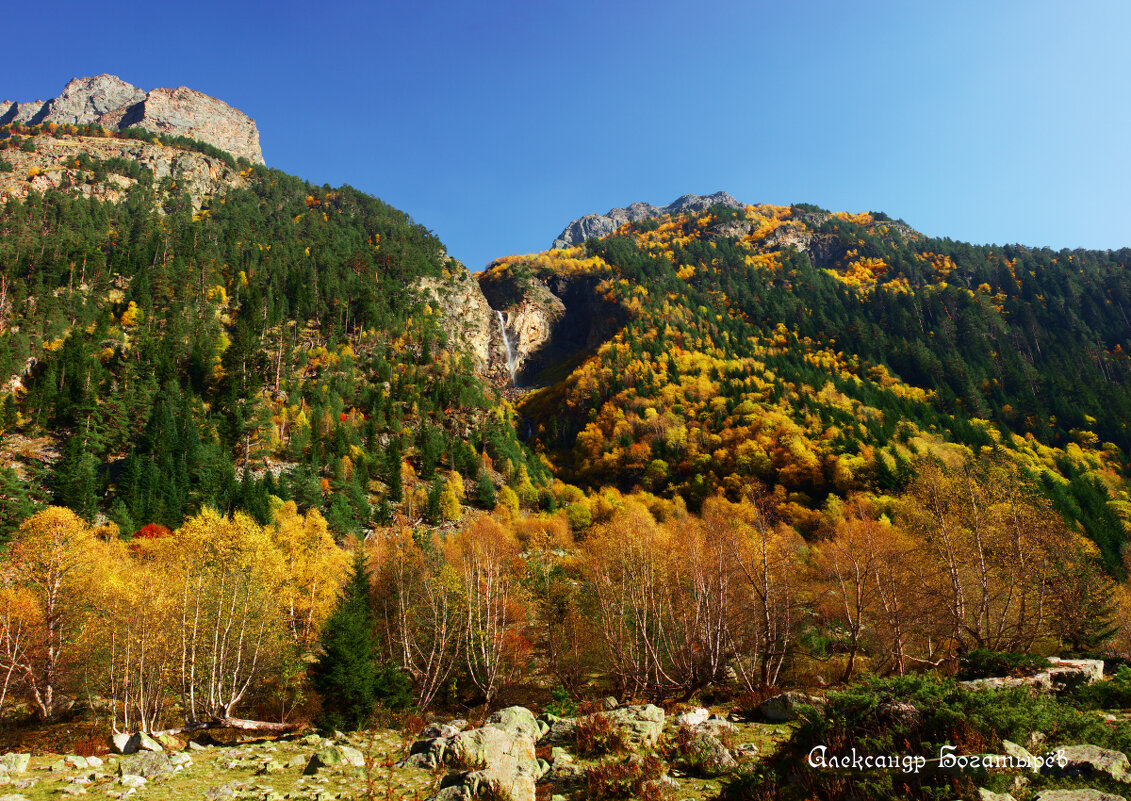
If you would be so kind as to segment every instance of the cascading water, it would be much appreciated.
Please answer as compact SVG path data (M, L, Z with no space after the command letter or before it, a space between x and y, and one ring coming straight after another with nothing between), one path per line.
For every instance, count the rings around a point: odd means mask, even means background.
M502 311L496 311L499 322L506 353L506 365L511 381L512 386L515 386L515 381L517 369L517 358L509 338L506 328L504 317Z

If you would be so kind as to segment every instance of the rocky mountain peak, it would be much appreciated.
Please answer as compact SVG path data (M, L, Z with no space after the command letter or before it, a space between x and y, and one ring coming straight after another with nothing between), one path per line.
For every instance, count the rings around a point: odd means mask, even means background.
M553 242L552 248L564 248L580 244L592 237L601 237L612 233L625 222L634 222L644 219L670 214L701 211L715 205L724 205L734 208L743 208L744 205L724 191L708 195L685 194L663 208L644 202L635 202L624 208L615 208L603 215L589 214L571 222Z
M112 74L71 79L57 97L47 101L37 100L29 103L5 101L0 104L0 124L17 123L32 125L44 123L90 125L121 129L139 127L164 135L185 136L211 144L237 157L244 157L255 163L263 163L258 130L253 119L222 101L186 87L141 90Z

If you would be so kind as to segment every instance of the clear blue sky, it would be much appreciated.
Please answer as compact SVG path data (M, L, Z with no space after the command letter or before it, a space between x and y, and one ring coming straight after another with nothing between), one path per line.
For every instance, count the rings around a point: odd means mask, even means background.
M930 234L975 242L1099 248L1131 247L1131 4L1125 0L894 2L631 1L295 2L42 2L12 2L5 10L5 50L0 96L20 101L55 95L72 76L111 72L142 88L185 85L218 97L256 118L267 163L318 183L349 183L405 210L440 236L452 254L476 271L496 256L544 249L571 218L640 200L663 204L682 194L724 190L747 202L810 202L839 211L882 210Z

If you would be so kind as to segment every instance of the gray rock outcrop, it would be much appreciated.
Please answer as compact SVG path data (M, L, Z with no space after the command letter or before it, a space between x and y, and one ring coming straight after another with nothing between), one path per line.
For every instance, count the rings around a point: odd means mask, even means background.
M1030 676L1017 676L995 677L976 679L960 682L965 689L1000 689L1020 687L1027 687L1034 691L1046 693L1056 693L1076 687L1095 683L1103 679L1104 661L1087 659L1065 659L1050 657L1051 666Z
M516 801L534 801L536 783L548 768L535 757L535 744L541 729L532 713L523 707L512 707L495 712L481 728L452 731L456 726L439 728L436 732L448 735L418 741L411 746L410 755L403 764L409 766L430 768L444 765L461 773L446 778L439 793L431 801L442 801L483 796L506 798Z
M98 125L110 129L142 128L167 136L186 136L215 146L238 158L243 157L254 163L264 164L257 126L249 116L217 99L187 87L159 88L146 92L112 75L102 75L71 79L58 97L45 102L40 100L29 103L0 102L0 123Z
M1058 764L1051 768L1046 767L1044 771L1063 775L1088 777L1101 774L1119 782L1131 782L1131 764L1123 752L1105 749L1089 744L1065 746L1057 752Z
M821 709L825 707L822 699L799 692L788 691L768 698L759 705L759 713L767 720L773 722L786 722L796 719L798 712L798 707L802 705L811 705Z
M671 214L701 211L715 205L724 205L733 208L743 208L744 205L725 192L719 192L704 196L692 194L682 196L666 206L658 207L648 203L636 202L624 208L613 208L604 215L594 214L586 215L571 222L553 242L552 249L565 248L581 244L591 237L601 237L612 233L624 223Z

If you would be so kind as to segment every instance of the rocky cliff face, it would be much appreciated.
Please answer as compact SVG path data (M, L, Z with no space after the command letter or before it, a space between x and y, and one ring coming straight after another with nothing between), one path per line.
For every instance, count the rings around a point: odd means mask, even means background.
M264 163L254 120L221 101L186 87L156 89L146 92L112 75L104 75L72 79L57 98L46 101L39 100L28 103L15 103L8 101L0 102L0 124L17 123L32 125L46 123L84 125L93 124L112 129L139 127L164 135L185 136L211 144L237 157L243 157L254 163Z
M682 196L665 207L656 207L649 203L637 202L625 208L615 208L603 215L589 214L570 223L553 242L552 248L563 248L581 244L591 237L601 237L612 233L625 222L633 222L666 214L701 211L715 205L724 205L734 208L744 208L742 204L725 192L720 192L704 196L692 194Z
M156 181L168 177L175 179L179 188L187 192L195 210L200 209L208 198L229 189L243 187L246 177L221 160L201 153L134 140L84 137L64 135L60 138L40 136L33 138L36 149L32 152L8 148L1 156L14 167L10 172L0 172L0 203L11 197L25 197L33 190L42 193L52 189L64 189L79 195L114 202L124 199L135 179L112 173L108 174L105 181L94 182L90 173L76 167L76 158L83 152L100 160L119 158L137 162L142 167L151 171Z
M528 384L541 370L596 347L615 333L624 322L622 310L617 305L607 302L596 289L601 280L598 276L580 275L554 275L544 279L528 279L518 282L512 275L487 272L479 275L479 283L488 304L501 315L505 331L514 353L514 385L520 387Z
M448 267L450 278L420 278L414 287L419 298L440 311L441 321L452 349L469 351L476 363L476 370L484 375L498 359L494 352L498 335L494 312L488 304L476 281L463 265L452 260Z

